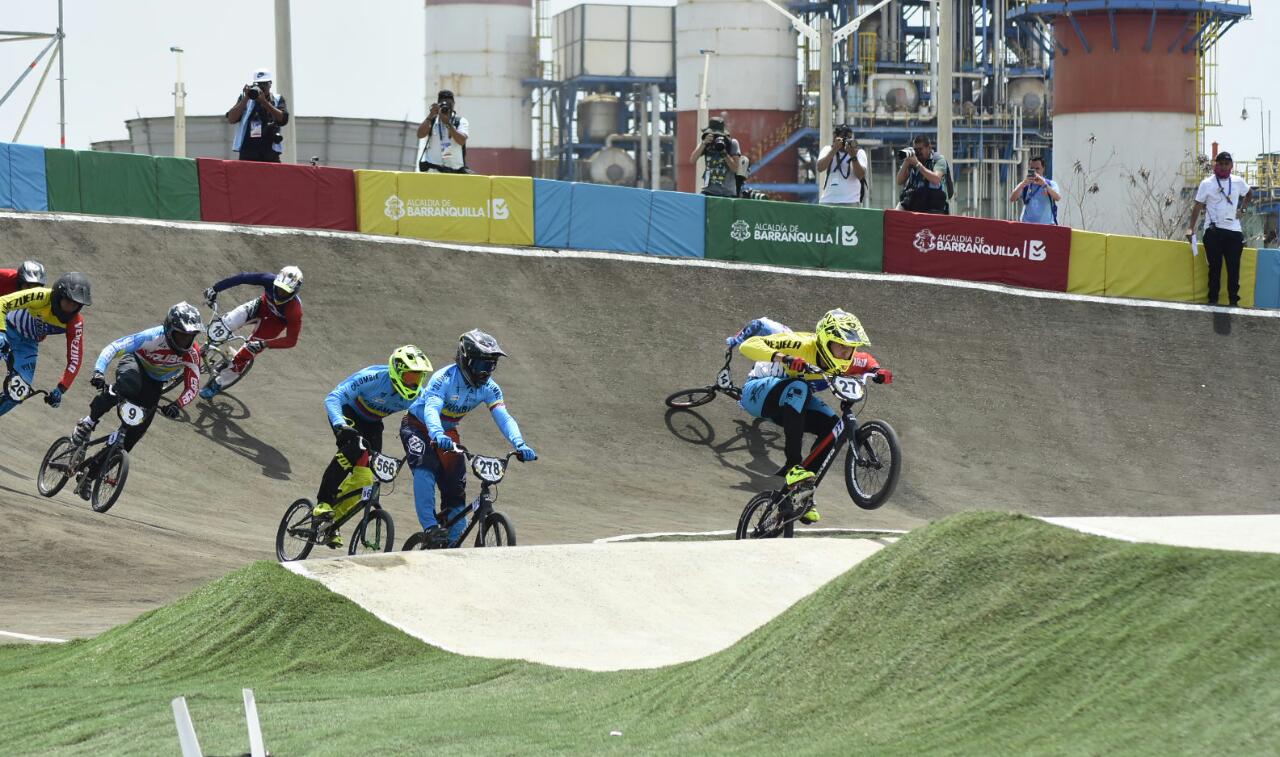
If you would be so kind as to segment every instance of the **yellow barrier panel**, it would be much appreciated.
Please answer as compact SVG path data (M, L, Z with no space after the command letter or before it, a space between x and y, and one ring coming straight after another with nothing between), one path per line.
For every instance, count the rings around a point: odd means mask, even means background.
M1193 260L1203 267L1202 254L1193 259L1188 243L1115 235L1107 235L1105 293L1112 296L1191 302L1194 298Z
M493 177L491 184L491 209L489 239L490 243L532 246L534 238L534 209L533 180L529 177Z
M355 179L357 214L357 229L364 233L395 235L398 233L398 221L397 173L387 171L355 170Z
M398 173L397 195L403 206L402 217L398 219L399 234L403 236L442 241L485 243L489 241L489 217L491 197L491 180L489 176L436 174Z
M1243 251L1240 274L1239 306L1251 308L1255 306L1255 295L1258 254L1255 248L1247 248ZM1208 267L1203 244L1201 244L1199 254L1193 266L1194 284L1193 302L1202 303L1207 302L1208 292ZM1219 304L1228 305L1227 280L1226 268L1224 263L1220 278Z
M1093 295L1105 295L1106 275L1107 235L1072 229L1067 291L1071 293Z

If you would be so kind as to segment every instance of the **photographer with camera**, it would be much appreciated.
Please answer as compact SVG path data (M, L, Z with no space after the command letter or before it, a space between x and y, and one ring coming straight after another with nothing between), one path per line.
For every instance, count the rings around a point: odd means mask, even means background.
M471 173L466 166L466 144L469 132L469 121L456 112L454 93L448 89L439 91L436 103L432 105L427 116L418 127L417 137L426 141L420 157L419 172L462 173Z
M1030 158L1027 176L1013 191L1010 197L1011 202L1021 201L1024 205L1020 220L1025 223L1058 224L1057 204L1062 198L1057 183L1044 176L1044 160L1042 156L1034 156Z
M235 104L226 114L228 123L239 124L233 143L232 151L239 153L239 160L280 163L283 147L283 138L279 132L290 120L284 96L271 94L272 74L269 69L257 69L252 76L252 83L245 85Z
M739 192L738 172L741 166L741 156L739 144L727 131L723 117L711 117L690 158L691 162L696 162L700 157L704 159L703 184L702 194L710 196L727 197L737 197Z
M863 205L867 198L869 188L866 179L868 167L867 152L859 147L851 127L845 124L835 126L833 144L822 148L816 165L819 172L826 172L819 203L826 205L851 207Z
M913 141L914 148L905 148L897 151L896 157L903 162L896 176L896 183L904 186L900 199L899 209L917 212L940 214L949 214L949 200L953 194L954 187L949 164L945 157L934 152L932 141L924 135L918 135Z

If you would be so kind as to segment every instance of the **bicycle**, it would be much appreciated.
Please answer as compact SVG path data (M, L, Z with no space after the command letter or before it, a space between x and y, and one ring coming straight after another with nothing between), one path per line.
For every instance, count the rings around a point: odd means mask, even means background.
M109 434L77 442L70 436L62 436L55 440L44 455L38 471L37 488L41 496L54 497L72 476L76 476L76 493L89 501L94 512L105 513L115 504L123 490L129 473L130 459L128 451L124 449L125 433L128 427L136 427L145 421L150 411L122 398L115 408L122 425ZM91 464L87 455L88 449L104 443L108 446L96 471L90 471Z
M441 527L447 531L461 519L471 516L465 529L456 540L449 541L445 548L459 548L477 523L482 524L475 537L474 547L516 546L516 536L514 528L508 516L492 509L497 496L494 489L504 478L511 459L519 453L512 451L502 458L471 454L465 447L457 445L458 453L463 454L472 472L481 483L480 492L472 502L446 521L441 521ZM418 531L407 539L402 551L429 549L426 531Z
M895 431L887 422L878 419L859 423L855 408L866 400L867 382L874 374L859 376L830 376L828 389L840 400L840 417L830 432L816 443L802 465L816 474L814 478L794 487L768 491L755 495L742 510L736 530L736 539L793 537L795 523L811 508L815 490L829 469L842 444L848 447L844 468L846 487L855 504L865 510L873 510L882 506L892 494L901 475L902 459L900 444ZM817 369L808 366L805 371L817 373Z
M34 389L19 373L11 372L4 381L4 393L7 398L17 404L21 403L40 395L48 395L48 391Z
M199 350L202 364L202 373L210 375L205 387L216 381L221 372L230 367L236 354L249 341L248 337L239 334L228 327L223 319L225 314L221 313L216 302L210 306L213 314L206 327L204 341ZM245 377L257 360L250 360L239 374L231 374L232 378L220 388L224 390L229 389ZM180 374L166 383L162 393L166 394L183 383L184 377Z
M371 453L368 467L372 470L375 480L370 486L355 489L340 495L334 505L336 511L345 502L358 497L359 501L338 519L312 517L313 504L310 499L300 498L289 505L278 527L276 537L276 555L279 562L286 562L305 559L316 545L327 541L331 533L360 513L362 517L353 534L348 550L349 555L392 551L394 547L394 522L390 514L382 508L380 501L381 487L394 481L403 465L404 458L395 458L379 453ZM294 543L299 544L297 554L291 553L287 548Z
M717 374L715 383L698 388L687 389L674 392L666 398L665 403L668 407L675 409L688 409L701 406L713 400L718 393L722 393L736 401L741 399L741 388L735 385L732 379L730 368L735 349L731 347L726 350L725 362L722 368Z

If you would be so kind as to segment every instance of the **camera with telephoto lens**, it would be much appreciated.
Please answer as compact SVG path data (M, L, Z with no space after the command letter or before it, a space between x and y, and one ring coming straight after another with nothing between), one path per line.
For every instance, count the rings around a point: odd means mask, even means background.
M451 111L451 107L448 101L442 101L437 102L438 108L438 112L442 115L448 115Z
M707 152L718 154L726 152L729 147L729 139L726 135L720 134L715 134L707 148Z
M899 160L904 160L915 155L914 147L906 147L896 151L896 158Z
M261 89L255 85L250 85L246 92L247 99L255 100L259 97L261 93Z

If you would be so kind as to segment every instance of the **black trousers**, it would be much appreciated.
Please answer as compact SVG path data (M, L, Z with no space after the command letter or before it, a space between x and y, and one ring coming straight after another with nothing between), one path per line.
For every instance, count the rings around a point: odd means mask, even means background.
M332 504L342 483L358 461L361 453L358 444L349 444L344 447L340 447L323 474L316 501ZM356 430L364 440L367 448L373 452L381 452L384 426L382 420L366 420L347 405L343 409L344 417L352 421Z
M1221 268L1225 261L1227 271L1227 291L1230 305L1235 306L1239 301L1240 266L1244 243L1243 233L1236 231L1212 227L1204 233L1204 243L1208 267L1208 304L1217 304L1219 299Z
M148 429L154 417L156 407L160 399L163 388L163 384L146 374L135 355L130 354L122 357L116 368L115 382L93 399L90 405L90 417L97 421L124 399L142 407L147 411L145 418L139 426L126 426L123 446L127 450L132 450Z

